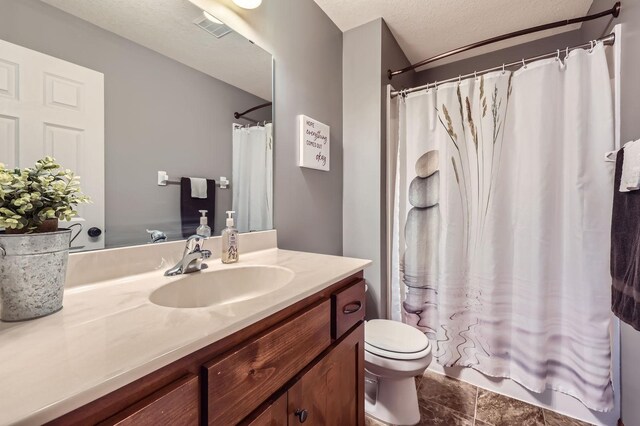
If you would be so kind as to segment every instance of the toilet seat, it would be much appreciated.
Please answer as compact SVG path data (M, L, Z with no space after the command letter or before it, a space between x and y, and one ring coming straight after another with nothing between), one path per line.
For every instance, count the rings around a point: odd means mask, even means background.
M401 322L381 319L367 321L365 325L365 351L383 358L399 360L415 360L423 358L429 355L431 351L429 340L424 333L417 329Z

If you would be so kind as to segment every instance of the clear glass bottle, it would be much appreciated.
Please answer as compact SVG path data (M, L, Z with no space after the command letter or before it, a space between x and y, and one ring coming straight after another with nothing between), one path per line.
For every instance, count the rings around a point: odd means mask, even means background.
M222 232L222 252L221 261L226 264L237 262L239 258L238 247L238 230L234 226L234 222L233 215L236 211L227 211L226 228Z

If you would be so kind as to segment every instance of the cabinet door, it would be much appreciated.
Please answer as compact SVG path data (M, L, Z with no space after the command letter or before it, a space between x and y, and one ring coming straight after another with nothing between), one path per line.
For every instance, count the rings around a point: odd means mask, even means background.
M250 417L251 418L240 423L241 426L287 426L288 422L287 415L287 393L285 393L277 399L258 414Z
M288 412L289 426L298 424L313 425L339 426L346 425L364 425L364 325L362 322L358 327L344 337L326 356L300 378L288 391Z
M318 305L293 318L282 323L260 336L219 358L205 364L205 380L208 424L214 426L235 425L254 411L272 395L282 388L319 355L331 345L330 327L331 321L330 301L326 300Z

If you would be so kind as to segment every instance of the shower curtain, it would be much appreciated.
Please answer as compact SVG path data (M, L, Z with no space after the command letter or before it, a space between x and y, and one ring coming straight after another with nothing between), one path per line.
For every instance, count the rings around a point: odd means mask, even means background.
M247 232L273 229L273 132L271 123L261 126L244 127L236 124L233 129L232 194L232 207L236 214L236 228L241 232Z
M489 376L513 379L536 393L550 388L572 395L594 410L605 411L614 407L610 371L610 279L608 266L611 205L612 165L604 161L604 153L614 148L613 103L604 46L597 44L593 49L572 51L569 56L530 63L513 73L501 71L396 98L393 103L397 139L390 144L397 146L392 241L392 317L420 328L432 340L434 357L441 365L471 367Z

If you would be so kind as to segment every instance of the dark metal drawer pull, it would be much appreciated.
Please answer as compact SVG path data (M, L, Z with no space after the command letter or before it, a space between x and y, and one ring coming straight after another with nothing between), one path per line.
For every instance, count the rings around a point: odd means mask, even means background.
M300 423L304 423L307 419L308 418L308 414L307 410L303 409L297 409L294 414L298 419Z
M358 301L354 301L345 305L343 308L343 313L346 314L352 314L358 312L362 307L362 302Z

